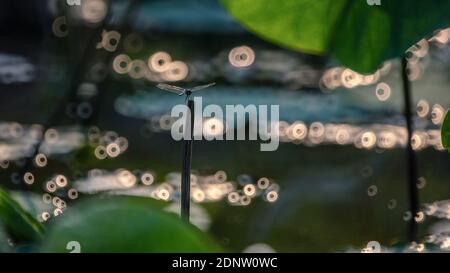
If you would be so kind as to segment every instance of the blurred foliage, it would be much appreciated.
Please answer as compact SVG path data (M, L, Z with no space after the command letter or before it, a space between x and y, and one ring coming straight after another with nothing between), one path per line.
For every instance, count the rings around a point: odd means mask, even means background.
M5 231L10 235L15 242L20 243L30 243L40 237L43 233L43 228L41 224L26 211L14 200L11 197L6 191L0 188L0 222L3 223Z
M10 245L9 247L8 240L8 236L1 225L0 226L0 253L4 253L11 252Z
M81 245L81 252L158 252L217 252L221 249L205 234L198 230L193 226L185 224L176 216L161 210L163 204L146 198L134 197L112 197L104 199L98 198L84 201L69 209L59 221L55 221L50 228L48 235L41 248L41 252L70 252L65 248L69 242L76 241Z
M450 153L450 111L448 111L443 124L442 129L442 133L441 135L443 146L449 150Z
M358 72L367 73L374 72L383 61L400 56L410 47L427 35L431 35L433 31L446 26L450 25L450 1L446 0L424 1L413 1L407 0L385 1L379 6L372 6L361 0L285 0L281 1L263 0L222 0L223 4L233 16L251 31L273 42L293 49L315 54L330 54L334 56L344 65Z

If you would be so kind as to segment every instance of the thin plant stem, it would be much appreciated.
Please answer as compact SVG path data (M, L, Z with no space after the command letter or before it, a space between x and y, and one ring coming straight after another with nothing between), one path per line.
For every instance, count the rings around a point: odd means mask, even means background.
M408 75L408 60L404 55L402 58L402 78L403 84L404 106L404 116L406 121L407 137L407 174L409 207L411 214L411 218L409 222L408 237L409 241L416 241L417 239L418 228L415 218L418 212L419 206L419 195L417 185L418 176L417 171L417 160L416 155L413 149L412 142L413 132L414 128L413 124L412 107L411 84Z

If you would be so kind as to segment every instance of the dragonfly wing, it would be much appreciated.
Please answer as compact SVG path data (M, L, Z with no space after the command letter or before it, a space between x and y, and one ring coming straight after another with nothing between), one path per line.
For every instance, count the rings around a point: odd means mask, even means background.
M167 84L161 83L159 83L156 87L163 90L178 94L182 94L187 90L185 89L180 87Z
M204 85L197 86L191 89L189 89L193 92L198 91L204 89L205 89L214 85L215 85L215 82L214 82L212 83L211 83Z

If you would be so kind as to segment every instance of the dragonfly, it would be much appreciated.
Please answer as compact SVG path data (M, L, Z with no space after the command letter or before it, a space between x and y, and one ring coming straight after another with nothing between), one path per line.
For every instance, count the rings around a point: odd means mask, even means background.
M168 91L172 93L178 94L180 96L184 95L189 96L194 92L202 90L212 86L215 85L215 82L214 82L203 85L201 85L191 88L184 88L177 86L167 84L163 83L159 83L156 87L163 90Z
M193 129L190 129L190 140L184 140L183 153L184 153L182 174L181 185L181 218L189 223L190 207L190 197L189 191L190 187L191 167L192 149ZM194 100L191 99L190 96L193 92L200 91L216 84L213 82L204 85L200 85L192 88L184 88L177 86L161 83L157 84L157 88L173 93L180 95L178 96L186 95L185 103L189 107L190 113L194 113ZM195 120L194 115L188 115L190 116L186 122L186 125L190 120L191 128L196 128L194 125Z

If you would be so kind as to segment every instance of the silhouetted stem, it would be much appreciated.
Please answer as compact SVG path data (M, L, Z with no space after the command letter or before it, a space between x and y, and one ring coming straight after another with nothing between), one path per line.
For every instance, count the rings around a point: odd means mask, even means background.
M190 140L185 139L183 142L183 162L182 169L181 192L181 217L184 221L189 222L190 218L190 177L191 167L192 151L193 141L194 119L194 102L191 98L187 100L187 105L190 111L190 116L188 116L186 122L185 126L185 130L190 130ZM190 128L188 125L190 121Z
M419 197L417 185L417 162L416 155L413 149L412 144L412 139L414 127L412 117L412 109L411 84L409 80L408 73L408 61L406 57L402 57L402 77L403 83L404 105L404 114L406 122L407 136L407 170L409 206L411 214L411 218L409 224L408 239L411 241L416 241L417 237L417 223L414 217L418 214L419 201Z

